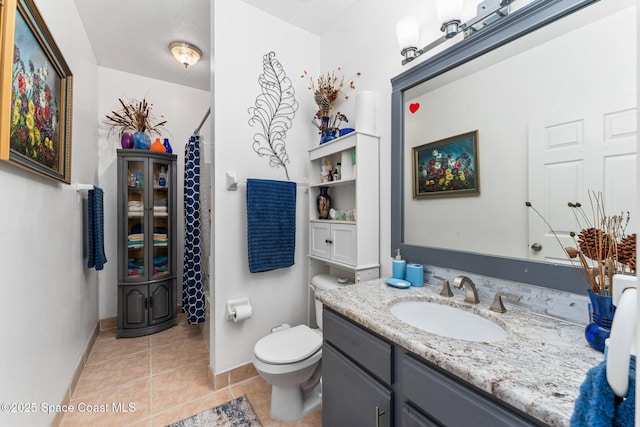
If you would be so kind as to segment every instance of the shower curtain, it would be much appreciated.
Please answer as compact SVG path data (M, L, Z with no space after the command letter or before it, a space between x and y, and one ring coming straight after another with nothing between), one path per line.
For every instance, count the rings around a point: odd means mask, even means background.
M182 302L183 310L187 315L189 325L205 322L205 305L203 289L202 259L201 246L202 241L201 234L200 195L200 165L199 136L194 134L185 147L184 192L185 241L184 246L183 289Z

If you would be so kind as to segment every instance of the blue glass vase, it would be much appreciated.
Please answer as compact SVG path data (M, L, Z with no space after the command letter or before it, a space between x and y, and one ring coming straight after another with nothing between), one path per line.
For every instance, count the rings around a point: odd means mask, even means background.
M166 153L172 153L172 148L169 142L169 140L168 138L164 138L164 145Z
M138 131L133 134L133 142L134 140L133 148L141 150L149 150L151 144L151 140L149 135L142 131Z
M611 326L615 312L615 307L610 296L596 294L588 290L588 295L590 299L590 304L589 304L591 323L586 326L585 331L585 337L590 346L596 350L604 353L605 341L609 336L611 331Z
M328 129L324 131L323 131L321 135L320 145L321 143L321 145L332 140L336 139L338 136L338 129Z

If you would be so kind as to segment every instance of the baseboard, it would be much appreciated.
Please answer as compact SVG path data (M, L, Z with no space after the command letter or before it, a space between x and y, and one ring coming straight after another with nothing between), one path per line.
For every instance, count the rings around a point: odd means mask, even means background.
M102 319L99 321L100 327L100 331L103 331L109 329L113 329L117 328L117 318L116 316L108 318Z
M215 374L209 365L208 374L208 378L214 390L218 390L254 377L258 375L257 371L252 363L248 363L232 369L223 373Z
M64 394L61 405L68 405L74 392L88 359L99 332L101 329L101 323L100 321L96 323L83 353L75 369L71 379L70 384ZM58 427L62 421L64 412L58 412L52 423L52 427Z

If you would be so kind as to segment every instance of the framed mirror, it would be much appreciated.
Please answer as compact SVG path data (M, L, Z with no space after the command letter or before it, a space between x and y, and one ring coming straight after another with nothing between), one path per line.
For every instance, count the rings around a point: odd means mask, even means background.
M629 138L633 151L625 159L635 159L636 140L635 127L636 118L635 43L635 12L632 1L602 2L591 0L537 0L392 79L392 136L391 253L398 248L409 262L438 266L582 294L586 286L573 267L562 264L561 257L544 256L532 248L539 240L531 235L530 225L536 223L524 203L531 197L531 184L543 179L532 174L530 148L535 126L552 113L559 115L574 112L586 105L603 105L613 98L619 101L616 107L627 114L623 125L617 127L633 134ZM412 150L468 132L477 132L479 175L482 191L469 197L414 198L412 176L427 172L412 157ZM554 197L540 201L541 205L563 201L567 194L554 192ZM450 180L464 186L465 180L457 167ZM629 198L612 197L634 208L635 202ZM436 155L425 160L440 166ZM549 249L556 243L540 241ZM614 28L628 28L621 34ZM464 157L459 162L464 170Z

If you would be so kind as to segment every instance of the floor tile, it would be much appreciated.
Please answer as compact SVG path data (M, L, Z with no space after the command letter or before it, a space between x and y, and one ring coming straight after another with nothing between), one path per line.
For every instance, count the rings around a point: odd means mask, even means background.
M149 377L150 373L150 351L146 350L113 359L86 365L72 397L81 397L89 393L128 383L135 380Z
M171 408L154 416L151 423L152 426L165 426L189 417L222 404L232 399L231 391L227 388L219 391L210 393L200 398L187 402L182 405Z
M178 325L162 332L145 337L116 339L116 329L110 329L99 333L70 402L77 407L81 405L86 410L64 414L60 425L64 427L85 426L102 426L145 427L164 426L204 411L241 396L246 395L264 427L318 427L322 425L321 411L317 411L301 420L287 423L274 420L269 417L271 386L258 376L230 385L215 392L208 378L209 368L209 358L199 326L187 324L186 316L182 314L178 316ZM254 370L250 365L239 369L234 374L234 381L239 381L245 376L250 376ZM98 410L89 412L85 408L94 408ZM124 407L131 411L123 412Z
M162 412L172 407L181 405L195 399L197 399L213 392L213 388L209 382L207 377L208 363L207 359L187 365L177 367L174 369L152 376L151 396L152 400L152 406L154 413Z
M142 351L149 350L150 346L150 338L146 336L145 337L116 339L115 337L110 334L102 334L109 338L96 340L86 364L92 364L101 362L107 360L117 358Z
M178 345L169 344L161 347L154 347L154 351L152 351L151 364L151 371L153 375L178 367L188 365L192 363L204 360L209 362L209 356L204 346L203 339L192 338L181 340Z
M148 377L140 380L104 389L100 391L88 393L82 397L72 399L70 403L74 408L74 412L67 413L63 418L61 427L86 426L109 426L124 425L150 418L150 381Z
M151 348L161 347L167 345L171 345L178 346L183 340L196 339L203 340L198 325L188 325L185 320L177 325L164 331L154 334L150 336L151 342Z

